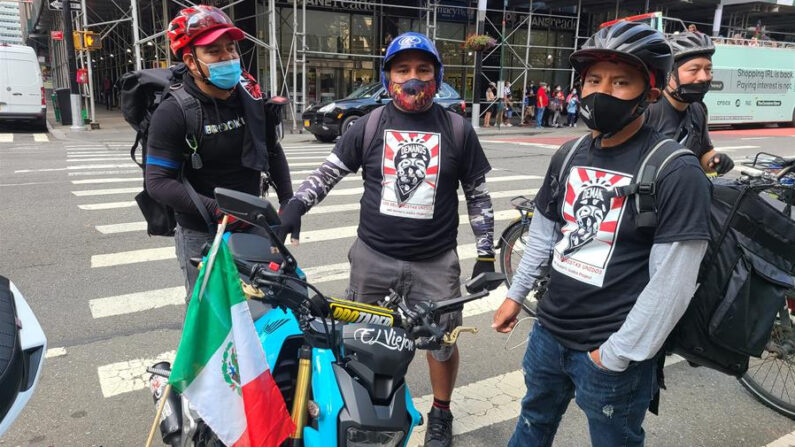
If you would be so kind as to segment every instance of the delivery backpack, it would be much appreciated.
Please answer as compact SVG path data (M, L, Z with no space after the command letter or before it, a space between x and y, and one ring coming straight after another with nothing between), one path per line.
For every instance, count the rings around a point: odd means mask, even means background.
M709 223L710 238L706 254L700 266L697 289L685 313L667 340L664 348L667 352L678 354L695 366L704 366L735 376L742 376L748 368L749 356L760 357L769 339L777 314L784 306L786 293L794 287L793 279L795 260L795 222L760 196L760 187L744 185L730 179L715 178L712 183ZM671 140L662 140L645 154L637 168L632 183L614 191L614 197L629 197L636 212L635 227L653 231L657 224L655 202L657 176L669 162L681 156L695 156L692 152ZM587 135L566 143L553 155L550 165L552 199L545 215L557 215L557 203L564 197L566 176L572 157Z
M169 96L174 96L182 111L186 125L186 142L192 153L185 155L185 160L189 158L194 169L201 169L201 159L197 152L202 133L202 110L198 99L186 92L182 85L182 80L187 74L187 69L183 63L167 69L146 69L125 73L119 82L121 89L121 108L124 119L136 130L136 137L130 151L131 158L145 173L147 157L147 138L152 116L157 107ZM154 200L149 194L144 180L143 191L134 197L147 223L147 233L151 236L173 236L176 225L176 221L173 209ZM196 192L184 176L184 161L179 176L194 204L208 225L208 231L213 232L214 224ZM140 145L142 155L140 163L136 158L136 151Z

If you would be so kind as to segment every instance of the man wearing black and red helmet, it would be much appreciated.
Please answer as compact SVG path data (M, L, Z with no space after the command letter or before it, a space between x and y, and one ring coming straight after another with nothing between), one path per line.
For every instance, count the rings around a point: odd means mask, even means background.
M524 254L507 297L494 316L493 328L505 333L515 326L522 301L548 271L547 292L538 304L538 319L530 336L523 364L526 392L510 447L550 447L561 419L573 397L587 416L592 447L643 446L645 436L642 423L656 393L659 352L666 338L687 307L696 287L696 276L708 243L709 184L695 156L643 123L646 105L659 97L672 63L671 51L662 34L641 23L619 22L596 33L569 59L582 80L581 116L592 132L574 144L566 143L554 158L538 194ZM634 198L621 192L630 190L644 154L661 143L672 153L682 154L663 167L656 178L653 200L656 228L645 229ZM562 152L572 157L556 163Z
M275 116L268 113L260 89L253 77L242 71L236 42L244 38L244 34L219 8L199 5L184 9L171 21L167 33L173 53L182 60L186 73L181 88L199 103L202 119L199 134L192 136L176 94L170 92L153 114L149 131L145 176L146 186L152 198L175 209L177 224L175 235L176 252L185 280L189 298L199 271L189 263L191 258L199 256L206 241L211 240L213 223L222 217L212 193L217 186L257 195L260 193L261 172L268 172L275 186L280 203L284 203L293 195L288 165L275 133ZM185 184L179 180L180 172L196 191L206 211L207 220L194 203ZM242 222L237 221L230 225L230 230L248 230Z
M699 159L705 171L723 174L733 169L734 163L727 153L716 152L708 133L707 110L703 100L709 89L712 78L712 56L716 50L709 35L695 32L685 32L669 36L668 40L674 56L674 65L661 99L650 106L647 112L647 124L665 136L675 139L694 152Z

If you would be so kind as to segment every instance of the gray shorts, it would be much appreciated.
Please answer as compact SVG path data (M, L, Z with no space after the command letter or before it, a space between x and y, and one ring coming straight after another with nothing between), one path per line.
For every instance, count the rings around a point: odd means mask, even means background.
M390 293L390 288L407 298L409 305L424 300L439 301L460 296L460 267L458 255L454 249L428 260L422 261L402 261L375 251L356 237L347 257L351 265L349 285L346 294L348 299L369 304L373 304L381 300ZM437 323L447 332L462 324L462 311L456 311L437 316ZM453 347L449 346L430 352L437 361L447 361L453 353Z

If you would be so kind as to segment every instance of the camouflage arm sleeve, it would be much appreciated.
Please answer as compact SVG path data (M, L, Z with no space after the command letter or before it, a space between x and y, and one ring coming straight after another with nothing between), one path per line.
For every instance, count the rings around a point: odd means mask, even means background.
M494 258L494 212L490 196L487 188L485 176L480 176L471 182L462 184L467 206L470 224L476 239L476 247L478 257Z
M329 192L340 180L351 172L340 159L336 155L332 153L326 159L317 169L308 176L295 193L294 197L302 202L308 210L326 197Z

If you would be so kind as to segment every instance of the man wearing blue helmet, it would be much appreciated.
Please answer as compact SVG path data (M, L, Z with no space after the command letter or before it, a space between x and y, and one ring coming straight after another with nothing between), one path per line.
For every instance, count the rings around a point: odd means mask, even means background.
M342 137L324 163L305 180L281 214L283 234L291 233L294 244L298 241L301 216L322 200L343 177L361 168L364 186L361 202L358 236L349 252L351 271L347 295L354 300L373 304L388 295L391 288L405 296L411 304L419 300L440 300L460 296L460 266L457 252L458 206L458 184L463 186L471 226L476 238L477 260L472 275L494 270L493 232L493 209L484 178L490 167L472 126L460 116L447 111L432 101L442 82L443 64L434 44L425 35L409 32L396 37L387 49L382 68L382 81L392 101L357 121ZM429 352L427 356L434 399L428 418L425 445L431 447L447 447L452 443L452 416L449 406L460 359L456 346ZM439 323L446 332L461 324L461 311L441 316Z

